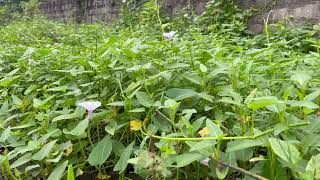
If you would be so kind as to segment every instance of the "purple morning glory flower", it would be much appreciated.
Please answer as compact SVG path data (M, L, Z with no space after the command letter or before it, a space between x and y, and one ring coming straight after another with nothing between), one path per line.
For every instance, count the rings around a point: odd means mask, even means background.
M92 115L94 110L101 106L101 102L97 101L84 101L86 102L82 102L78 104L80 106L84 108L88 111L88 118L91 119L92 119Z
M177 32L170 31L172 32L164 33L163 35L164 37L170 40L173 38L176 33Z

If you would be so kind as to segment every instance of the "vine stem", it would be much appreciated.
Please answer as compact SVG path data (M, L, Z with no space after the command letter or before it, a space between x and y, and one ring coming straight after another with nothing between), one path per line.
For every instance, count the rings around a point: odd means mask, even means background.
M185 141L193 141L212 140L240 140L251 139L255 139L262 136L270 133L275 131L277 129L273 128L271 129L254 135L248 136L224 136L206 137L170 137L154 135L147 132L148 131L144 132L141 128L141 132L145 135L158 139L170 140ZM301 123L297 123L289 125L288 127L293 127L302 126L310 124L310 122L305 122Z
M240 172L253 178L259 180L268 180L268 179L253 173L242 168L232 165L220 160L215 159L214 154L213 156L212 154L211 159L217 162L218 165L219 163L219 165L224 167L228 167L235 170Z

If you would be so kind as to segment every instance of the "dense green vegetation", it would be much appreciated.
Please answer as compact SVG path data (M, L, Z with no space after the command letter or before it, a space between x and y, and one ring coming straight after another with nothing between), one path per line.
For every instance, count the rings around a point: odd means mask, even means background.
M101 24L81 25L68 25L51 22L40 17L35 20L15 21L0 29L0 179L31 179L35 178L72 180L75 176L87 179L89 174L105 180L109 176L118 179L218 179L264 179L319 179L320 165L320 97L320 53L319 26L288 29L281 24L271 29L267 27L263 35L253 35L245 29L245 22L248 12L243 13L227 1L212 1L203 16L190 15L190 9L186 9L183 16L172 19L159 16L159 8L153 3L147 3L137 10L124 9L122 19L110 26ZM172 38L165 32L176 31ZM95 102L90 109L85 102Z

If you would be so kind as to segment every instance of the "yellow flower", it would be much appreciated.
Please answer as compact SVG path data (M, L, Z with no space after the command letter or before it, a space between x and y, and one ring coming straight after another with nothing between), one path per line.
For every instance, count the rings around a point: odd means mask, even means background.
M142 126L142 123L138 120L131 120L130 124L130 128L131 130L136 131L140 130Z
M66 150L66 154L65 152L66 156L68 156L72 153L73 149L71 145L70 148L69 146Z
M209 129L206 127L205 127L198 132L198 133L201 137L205 137L206 136L209 134Z

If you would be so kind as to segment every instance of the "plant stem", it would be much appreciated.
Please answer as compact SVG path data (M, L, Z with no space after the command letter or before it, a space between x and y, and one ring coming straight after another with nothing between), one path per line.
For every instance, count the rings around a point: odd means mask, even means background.
M258 180L268 180L268 179L258 175L246 170L236 166L232 165L220 160L215 159L214 155L212 155L211 158L212 159L217 162L220 166L227 167L228 167L244 174Z
M249 136L224 136L206 137L167 137L154 135L147 132L144 132L142 129L141 131L144 135L152 137L158 139L170 140L183 141L193 141L212 140L238 140L251 139L255 139L262 136L275 131L277 129L273 128L269 130L267 130L258 134L253 135ZM302 123L297 123L289 125L289 127L293 127L302 126L310 124L310 122L306 122Z

